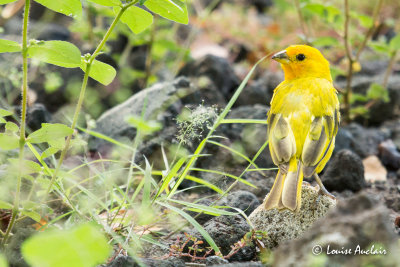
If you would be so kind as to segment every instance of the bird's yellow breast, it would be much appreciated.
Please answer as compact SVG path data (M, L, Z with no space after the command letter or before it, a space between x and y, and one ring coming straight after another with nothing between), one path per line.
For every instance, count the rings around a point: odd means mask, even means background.
M338 109L339 104L336 91L331 82L322 78L302 78L286 81L284 81L275 89L273 98L271 101L271 108L270 112L274 114L281 114L286 118L287 118L293 132L296 141L297 155L300 156L303 146L311 125L312 120L316 117L325 116L334 116L335 109Z

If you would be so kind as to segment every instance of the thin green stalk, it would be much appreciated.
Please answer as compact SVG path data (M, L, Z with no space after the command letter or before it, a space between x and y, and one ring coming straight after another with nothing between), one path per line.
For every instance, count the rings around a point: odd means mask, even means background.
M75 130L84 99L91 66L96 57L99 55L118 22L125 11L131 6L137 3L137 0L129 3L123 6L115 18L104 36L102 40L99 44L96 49L87 61L87 64L85 73L77 105L74 113L73 120L71 125L71 129ZM73 134L70 134L67 138L65 146L61 153L58 163L55 170L53 174L45 195L45 199L47 197L54 183L59 171L67 152L69 148L72 137Z
M8 238L15 224L19 211L20 195L22 179L22 165L24 157L25 136L26 112L27 100L28 78L28 59L27 55L28 49L28 25L30 5L30 0L26 0L25 5L23 22L22 39L23 37L22 44L23 70L22 100L22 105L21 117L20 130L19 153L19 159L20 167L18 172L17 185L16 192L14 200L14 205L11 219L9 223L1 244L2 248L6 243Z

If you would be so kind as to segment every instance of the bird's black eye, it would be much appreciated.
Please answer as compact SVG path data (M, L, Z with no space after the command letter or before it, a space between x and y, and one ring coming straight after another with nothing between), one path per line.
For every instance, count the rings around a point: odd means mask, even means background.
M306 58L304 54L298 54L296 57L297 60L302 61Z

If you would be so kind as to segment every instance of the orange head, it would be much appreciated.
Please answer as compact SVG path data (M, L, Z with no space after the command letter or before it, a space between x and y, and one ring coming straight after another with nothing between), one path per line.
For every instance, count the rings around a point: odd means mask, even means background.
M304 45L292 45L284 50L273 55L272 58L280 63L282 67L285 74L285 80L290 80L298 78L307 78L311 77L318 78L324 78L332 82L332 79L329 67L329 63L317 49L310 46Z

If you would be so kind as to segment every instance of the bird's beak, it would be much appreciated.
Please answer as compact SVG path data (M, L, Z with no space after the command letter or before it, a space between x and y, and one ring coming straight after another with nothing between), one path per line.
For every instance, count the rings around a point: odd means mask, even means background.
M290 61L288 56L286 52L286 50L282 50L284 51L281 51L273 55L272 58L273 59L280 63L285 64L289 63L289 61Z

